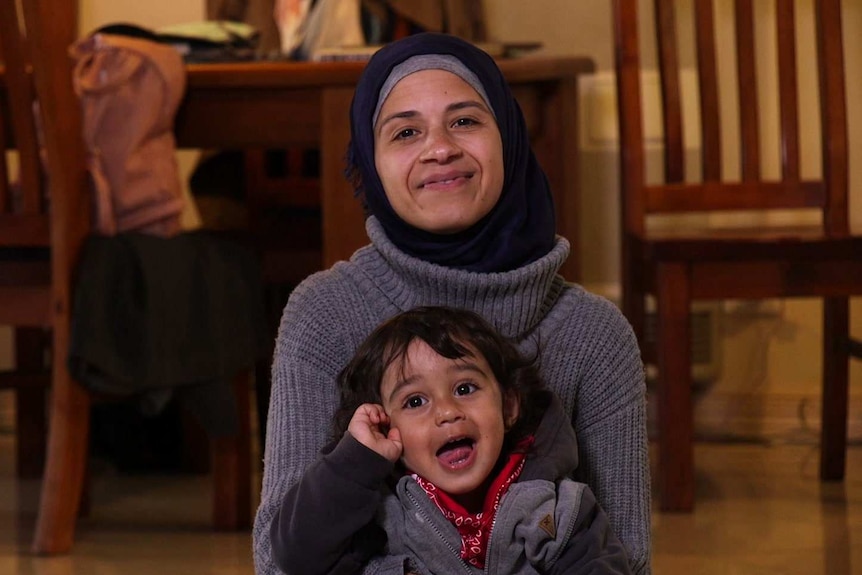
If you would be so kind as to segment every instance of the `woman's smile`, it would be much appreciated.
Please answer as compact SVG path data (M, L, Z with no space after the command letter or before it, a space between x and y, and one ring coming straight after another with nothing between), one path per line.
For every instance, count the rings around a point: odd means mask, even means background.
M421 180L418 187L424 189L439 189L443 190L462 185L471 180L473 176L473 172L463 171L452 171L444 173L428 176Z

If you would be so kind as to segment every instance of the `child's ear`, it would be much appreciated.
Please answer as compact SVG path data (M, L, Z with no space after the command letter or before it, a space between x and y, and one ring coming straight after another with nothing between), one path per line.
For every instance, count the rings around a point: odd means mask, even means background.
M504 396L503 403L503 412L505 429L508 431L513 427L518 420L520 413L520 398L518 392L509 392Z

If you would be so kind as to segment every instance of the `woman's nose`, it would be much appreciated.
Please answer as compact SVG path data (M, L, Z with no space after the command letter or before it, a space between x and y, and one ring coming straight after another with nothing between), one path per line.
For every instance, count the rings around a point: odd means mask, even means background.
M439 163L445 163L457 157L462 153L460 148L449 133L443 128L429 130L426 140L421 159L424 161L431 161Z

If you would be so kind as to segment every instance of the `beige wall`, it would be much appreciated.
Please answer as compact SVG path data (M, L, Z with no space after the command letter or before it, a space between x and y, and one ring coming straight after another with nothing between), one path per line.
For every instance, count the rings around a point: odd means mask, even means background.
M489 33L494 39L510 41L541 41L545 46L545 52L552 54L567 54L590 55L595 59L598 67L602 69L610 69L613 63L610 36L611 31L610 0L484 0Z
M145 1L129 0L79 0L80 11L79 26L80 33L85 34L100 26L110 23L127 22L153 28L184 22L195 21L202 19L204 11L204 0L149 0Z

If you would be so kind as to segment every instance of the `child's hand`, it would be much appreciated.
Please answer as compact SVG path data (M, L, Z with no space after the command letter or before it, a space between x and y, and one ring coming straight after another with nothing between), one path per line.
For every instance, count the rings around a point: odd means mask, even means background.
M397 428L387 429L389 422L389 418L380 404L362 404L354 414L348 426L349 433L358 441L390 461L395 462L400 458L403 446L401 440L400 433Z

